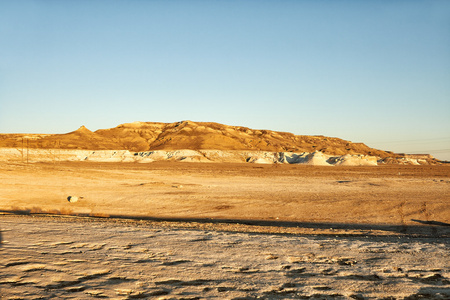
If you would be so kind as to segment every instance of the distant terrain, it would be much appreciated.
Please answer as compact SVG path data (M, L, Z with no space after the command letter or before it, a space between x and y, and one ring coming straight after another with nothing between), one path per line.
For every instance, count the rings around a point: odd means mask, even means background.
M78 130L64 134L0 134L0 148L18 149L10 153L23 154L24 149L107 150L125 150L129 152L122 157L131 156L135 153L154 151L166 151L156 153L170 159L173 155L166 155L167 151L180 150L191 150L196 151L193 160L191 151L189 155L179 152L179 160L185 160L188 155L191 161L216 161L218 155L213 156L200 150L211 150L224 151L219 156L236 156L238 152L247 152L242 158L234 158L229 161L259 162L266 163L288 161L279 158L279 154L290 156L290 163L311 162L314 157L317 161L319 157L330 164L334 164L338 161L349 161L350 156L360 158L365 157L373 163L425 164L439 164L440 161L427 154L418 155L398 154L388 151L371 148L362 143L355 143L335 137L296 135L286 132L252 129L240 126L231 126L210 122L201 122L184 121L172 123L138 122L122 124L116 127L107 129L100 129L94 132L81 125ZM254 154L261 151L266 153L261 158L261 153ZM113 155L104 153L103 158ZM307 159L306 154L315 154ZM85 155L78 153L79 157ZM297 156L290 155L295 152ZM35 156L40 155L35 152Z

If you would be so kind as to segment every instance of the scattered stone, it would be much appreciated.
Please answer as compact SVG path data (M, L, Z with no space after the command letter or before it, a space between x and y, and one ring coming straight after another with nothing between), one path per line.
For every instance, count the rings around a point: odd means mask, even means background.
M378 281L382 280L382 278L375 274L367 275L352 274L352 275L345 276L344 278L357 280L374 281Z
M130 299L138 299L149 298L147 297L151 295L151 292L150 294L144 291L132 291L128 296L127 298ZM160 295L165 295L165 292L167 291L157 291L157 294L155 294L155 296ZM159 293L160 293L163 292L163 294L158 294Z
M349 265L351 266L357 264L357 261L350 258L340 258L336 260L336 263L340 265Z
M179 284L183 281L176 279L168 279L164 280L156 281L154 283L157 285L172 285Z
M85 293L90 295L94 297L101 298L107 298L107 295L104 294L102 290L86 290Z
M191 262L188 260L176 260L174 261L166 261L162 263L162 265L167 266L173 266L181 264Z
M72 293L83 291L88 287L85 286L76 286L72 287L69 287L65 290Z
M359 294L353 294L349 296L350 298L358 300L364 300L365 298L363 295Z
M229 287L221 286L222 287L217 287L217 291L220 292L225 292L230 291L235 289L233 287Z
M326 268L328 269L324 269L320 270L320 273L324 275L331 276L329 275L334 275L338 272L332 268Z
M327 286L315 286L317 287L313 287L313 289L318 290L326 291L327 290L332 290L332 288Z
M299 263L304 261L303 258L299 257L288 257L287 260L289 263Z
M68 202L73 203L77 202L81 199L85 198L84 197L70 196L67 197Z
M132 293L134 291L131 289L115 289L117 295L128 295Z
M300 274L304 273L306 270L306 268L302 267L304 268L292 269L288 270L285 274L285 276L290 277L295 277L299 275Z
M440 274L436 273L436 274L427 275L421 278L420 281L424 283L433 284L438 284L442 283L447 284L449 283L449 281L444 279L446 278L444 277Z

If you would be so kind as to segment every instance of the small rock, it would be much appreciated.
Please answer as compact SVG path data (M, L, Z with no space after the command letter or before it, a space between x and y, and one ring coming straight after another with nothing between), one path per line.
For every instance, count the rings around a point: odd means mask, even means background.
M80 199L76 196L68 196L67 199L70 203L74 203L78 201Z
M79 200L83 199L85 197L72 196L68 196L67 199L69 202L74 203L78 201Z
M288 262L293 263L299 263L305 261L300 257L288 257L287 260Z
M361 294L353 294L349 296L350 298L358 300L363 300L366 298Z
M220 292L225 292L234 290L236 288L225 286L220 286L222 287L217 287L217 291Z
M445 279L441 274L435 273L437 274L428 275L424 276L420 281L426 283L432 283L436 282L441 281L444 279Z
M357 264L357 261L350 258L340 258L335 260L337 264L342 265L347 265L354 266L352 265Z
M314 288L312 289L325 291L332 290L332 288L327 286L316 286L314 287L312 287Z
M89 290L85 291L85 293L90 295L94 297L101 298L107 298L107 297L103 292L102 290Z
M279 258L280 257L270 254L266 256L265 259L268 260L274 260Z
M128 295L132 293L134 291L131 289L115 289L117 295Z

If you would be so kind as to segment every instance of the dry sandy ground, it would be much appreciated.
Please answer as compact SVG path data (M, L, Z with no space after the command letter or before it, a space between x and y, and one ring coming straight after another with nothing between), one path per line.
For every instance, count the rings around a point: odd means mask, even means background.
M450 166L321 167L317 166L277 165L178 163L163 162L147 164L125 163L101 163L74 162L23 165L0 163L0 210L8 210L106 216L124 216L172 218L254 220L340 224L346 223L382 225L388 224L405 225L417 225L427 221L450 223ZM84 197L76 203L68 203L67 196Z
M0 208L3 212L64 214L56 217L0 215L0 230L3 241L0 248L0 295L6 299L66 298L81 299L95 298L228 299L366 299L450 299L449 241L450 233L450 168L446 166L323 167L274 165L153 163L144 165L104 163L12 164L1 163L0 168ZM67 196L84 197L75 203L68 203ZM85 216L117 217L93 219ZM132 217L145 221L123 219ZM83 217L68 217L69 213Z
M104 298L127 299L141 298L156 299L450 299L450 257L448 240L435 238L399 236L351 236L267 234L218 230L211 225L208 230L180 228L178 224L131 221L96 221L62 218L48 218L23 216L0 216L4 242L0 250L0 292L4 299L81 299Z

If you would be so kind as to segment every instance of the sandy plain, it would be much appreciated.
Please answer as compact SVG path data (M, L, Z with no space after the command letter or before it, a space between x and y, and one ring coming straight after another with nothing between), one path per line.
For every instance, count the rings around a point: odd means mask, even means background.
M101 298L223 299L448 299L450 295L449 243L450 231L450 167L440 166L321 167L317 166L178 163L163 162L147 164L119 163L59 162L31 164L0 163L0 225L2 243L0 249L0 295L6 299L66 298L79 299ZM67 202L69 195L81 198L75 203Z

